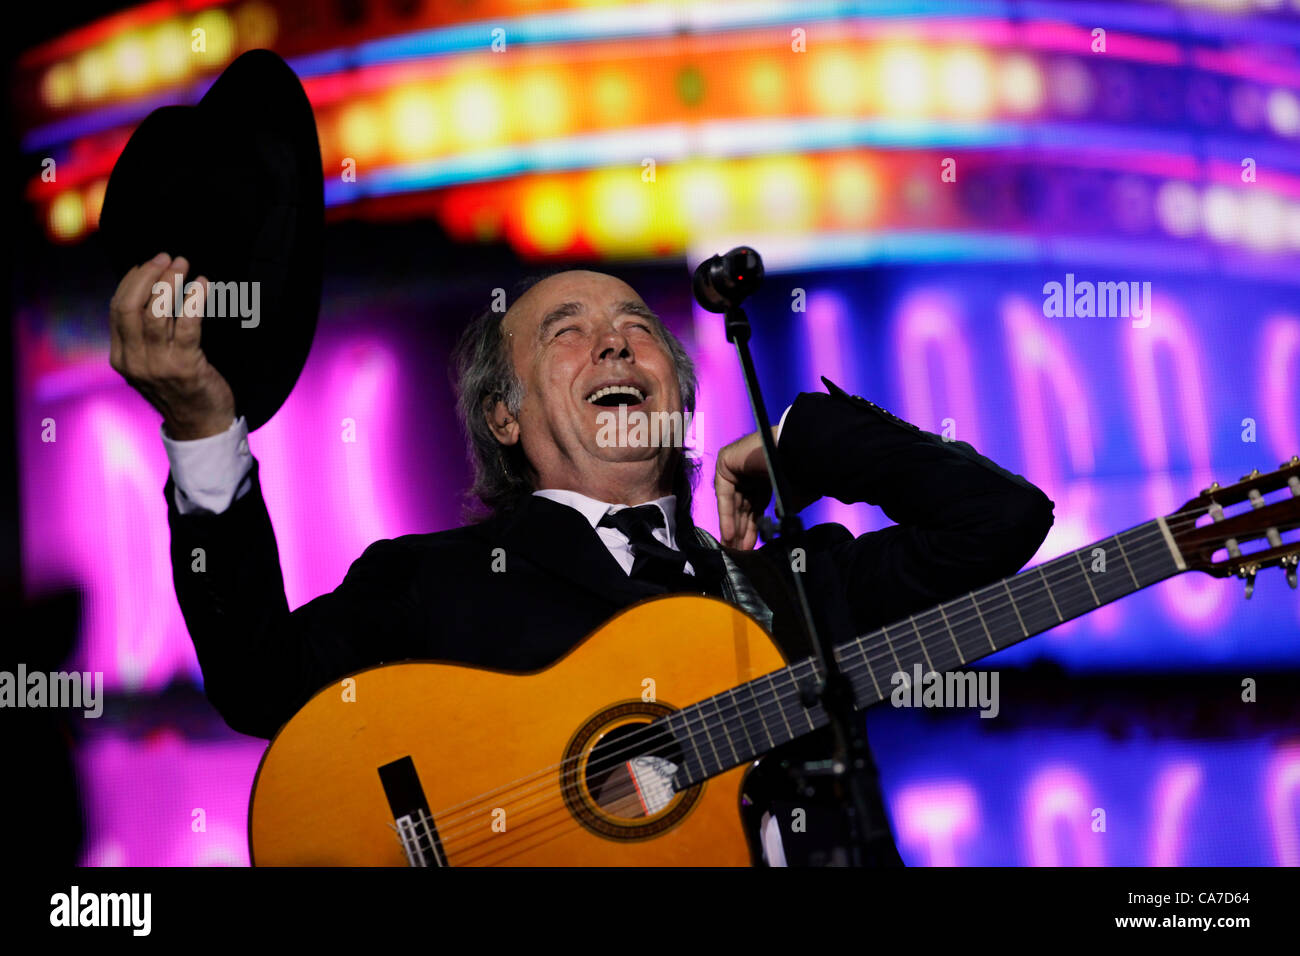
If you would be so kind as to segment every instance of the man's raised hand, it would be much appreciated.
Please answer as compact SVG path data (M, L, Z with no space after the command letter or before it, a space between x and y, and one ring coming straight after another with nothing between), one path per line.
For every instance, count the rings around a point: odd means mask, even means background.
M157 282L182 283L189 265L182 256L173 260L164 252L153 259L131 269L121 281L110 304L111 366L163 416L166 433L175 440L190 440L217 434L228 429L234 420L235 402L231 389L222 375L208 362L200 346L201 315L197 315L173 317L153 288ZM207 279L199 276L194 294L207 297Z

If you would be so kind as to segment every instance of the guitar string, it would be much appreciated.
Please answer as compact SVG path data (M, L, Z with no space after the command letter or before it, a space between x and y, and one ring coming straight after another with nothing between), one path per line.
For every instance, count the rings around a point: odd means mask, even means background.
M763 706L761 702L757 708L752 705L741 704L738 699L733 699L732 703L728 704L726 708L727 713L723 714L723 708L719 707L716 701L714 703L715 708L718 712L716 716L712 716L704 713L702 709L698 711L698 718L688 720L683 726L689 736L692 744L700 756L701 763L703 763L704 757L704 751L698 744L696 740L694 731L691 725L693 723L700 724L704 724L707 728L704 730L711 747L712 745L712 735L708 734L707 727L707 723L722 723L724 731L730 740L729 728L726 726L729 720L739 717L743 725L745 719L745 715L744 711L751 713L757 712L762 719L766 720L769 710L774 709L780 709L784 714L784 703L794 697L799 696L799 690L796 685L791 692L781 692L775 695L768 695L768 703L775 703L775 707L771 707ZM610 754L601 755L601 759L607 763L609 770L618 765L612 758L621 754L634 753L632 752L644 753L646 747L652 744L652 741L648 741L640 740L623 749ZM1005 612L1000 615L991 614L985 615L985 621L993 620L1000 630L1004 623L1009 624L1012 617ZM815 673L816 669L812 664L811 658L790 666L788 670L790 674L797 678L798 676L795 672L798 667L807 665L810 674ZM471 804L482 804L481 799L475 798L471 798L470 800L435 815L435 819L439 816L443 816L460 806L465 806ZM910 641L892 645L896 649L909 649L913 646L921 644L921 640L908 640ZM1152 548L1140 545L1132 551L1135 556L1144 556L1151 553ZM855 672L859 675L863 665L850 663L845 667L846 674L851 674ZM1045 569L1050 564L1070 558L1075 556L1074 552L1046 563L1040 567ZM458 817L451 817L447 820L451 825L447 831L454 836L455 832L454 827L458 821ZM1071 596L1081 596L1084 592L1084 587L1079 587L1076 582ZM511 790L520 790L519 786L512 784L508 784L501 788L497 788L508 793ZM841 651L846 648L852 649L855 642L851 641L839 646ZM974 616L968 615L966 617L957 619L959 623L968 622L974 620ZM1078 568L1071 564L1069 568L1071 574L1071 578L1078 572ZM1158 533L1158 525L1151 534L1145 535L1149 539L1154 539L1155 533ZM708 700L693 705L687 709L699 708L701 703L707 703ZM879 654L877 660L884 660L888 656L885 654ZM491 791L486 794L480 795L480 797L490 796L494 796L496 793ZM861 642L866 638L862 638L857 641L860 647L868 647L871 645L862 645ZM515 795L516 800L521 796L527 796L530 794L524 793ZM520 780L521 783L526 783L530 777L525 777ZM555 767L538 773L546 774ZM1026 573L1026 576L1033 575L1032 571ZM1070 592L1060 591L1063 596ZM923 615L929 613L933 615L933 612L921 612ZM568 758L572 760L580 759L580 757ZM525 805L522 809L529 809L529 805ZM464 819L465 815L461 814L459 819ZM715 756L717 755L717 747L714 748ZM664 735L665 731L660 731L660 736ZM1135 541L1130 541L1131 546L1135 544ZM666 730L671 731L671 725ZM755 680L762 680L761 676ZM866 637L870 637L874 635L866 635ZM555 766L562 766L563 762L560 764ZM630 789L626 792L630 795ZM776 687L774 681L772 686ZM733 752L736 750L733 745ZM882 637L887 636L882 633ZM780 671L773 673L783 673ZM953 622L949 621L950 626ZM478 815L473 813L469 815ZM881 647L878 643L876 646ZM839 656L843 656L842 652Z
M535 843L527 847L520 847L517 841L512 841L511 843L507 844L502 841L496 843L496 849L507 848L515 848L513 853L510 855L518 855L518 853L525 852L530 849L534 848L537 844ZM529 835L531 836L535 835L539 832L537 827L531 824L537 823L542 817L534 817L525 821L525 825L532 825L529 830ZM555 825L561 825L571 821L568 815L566 814L560 817L556 824L549 825L549 828L553 829ZM474 859L466 859L460 862L472 863L482 859L491 854L490 852L485 855L481 855ZM812 666L811 660L807 660L796 666L801 666L807 663L810 673L815 673L816 668ZM1149 554L1151 549L1136 549L1132 552L1135 556L1141 554ZM463 856L468 852L472 852L475 845L470 845L459 854ZM543 815L544 816L551 815L560 808L556 807L555 809ZM1076 588L1078 595L1082 595L1083 591L1080 589ZM477 845L482 845L486 843L486 841L480 840ZM1074 556L1073 551L1071 554L1063 557L1067 557ZM1148 585L1158 583L1157 581L1153 581ZM737 766L745 761L741 761L736 764ZM783 695L788 699L789 695ZM1166 575L1166 578L1171 576L1173 575ZM1075 615L1076 618L1081 615ZM791 668L792 672L795 668ZM520 829L516 826L516 830ZM1137 589L1142 589L1142 586ZM718 713L721 713L720 708ZM1111 603L1108 601L1104 603ZM1184 514L1190 514L1189 512ZM1125 593L1131 593L1130 591ZM1121 595L1122 597L1127 595ZM1051 628L1047 628L1049 631ZM743 714L742 716L742 722L743 720ZM517 812L515 816L518 816ZM1160 579L1164 580L1165 578ZM534 805L536 805L535 801Z
M719 749L713 746L713 740L706 727L711 723L718 724L730 743L733 754L737 749L732 738L730 723L738 718L743 728L747 728L746 716L756 714L765 724L771 710L781 710L783 715L787 701L800 696L800 690L796 683L791 692L781 691L774 695L768 695L766 703L756 700L749 704L743 704L735 694L725 692L721 697L729 696L733 699L723 707L714 697L693 705L688 709L699 708L701 704L713 701L716 714L708 715L701 709L697 711L698 717L688 719L682 726L689 737L691 744L699 755L703 770L704 752L697 742L693 724L700 726L716 757ZM861 664L847 661L842 668L847 676L860 675L863 668L874 671L870 664L886 660L900 650L907 651L916 646L926 647L919 637L899 642L890 641L887 627L880 629L880 635L873 633L837 646L837 657L845 657L845 650L852 656L856 653L865 659ZM1028 578L1041 571L1043 582L1047 582L1048 568L1054 564L1062 565L1051 570L1051 576L1056 579L1057 593L1067 600L1072 597L1081 597L1088 587L1086 579L1080 584L1077 576L1082 569L1075 562L1079 561L1077 552L1071 552L1005 580L1009 588L1023 584L1020 578ZM551 778L551 772L563 766L566 760L550 768L521 778L517 781L463 802L434 815L435 822L442 822L439 817L446 817L446 831L448 835L443 841L445 846L459 838L457 826L463 821L469 823L468 817L481 815L481 810L449 817L445 816L460 807L483 804L486 798L510 794L514 800L532 795L528 792L511 794L521 789L520 785L542 776L548 782ZM1162 545L1167 547L1167 543L1155 539L1164 537L1157 523L1149 522L1152 526L1140 533L1139 537L1128 542L1133 558L1140 559L1160 550ZM999 630L1017 616L1014 609L1009 613L1005 610L992 610L986 613L967 614L947 619L948 628L969 623L982 616L986 624L992 621ZM613 753L601 754L597 763L604 762L611 771L619 764L613 758L631 753L644 753L647 747L653 745L656 741L641 739ZM934 622L938 615L937 607L911 616L919 623L925 619L927 628ZM817 671L810 658L787 667L788 674L798 680L799 676L796 672L801 666L808 665L810 675ZM672 727L668 724L657 736L668 736L670 740L677 742L671 735ZM535 802L515 807L515 815L536 806ZM936 669L945 669L951 655L950 651L942 658L944 667L935 664ZM953 603L973 596L969 593L945 603ZM1069 589L1062 589L1062 580L1073 583ZM873 648L883 651L873 658L870 652ZM1185 512L1179 517L1184 520L1194 512ZM629 786L622 795L630 796L633 791ZM865 641L873 636L878 638L874 644ZM551 799L551 794L542 793L544 799ZM994 587L1004 582L1000 581L986 587ZM561 786L560 793L572 787ZM580 757L566 758L570 761L581 759ZM644 725L651 728L659 722ZM1033 585L1036 589L1041 586L1040 582ZM975 611L979 611L978 604L974 603ZM746 731L745 738L752 740ZM1051 583L1046 586L1051 592ZM937 653L931 660L938 658ZM1109 539L1101 539L1101 543Z

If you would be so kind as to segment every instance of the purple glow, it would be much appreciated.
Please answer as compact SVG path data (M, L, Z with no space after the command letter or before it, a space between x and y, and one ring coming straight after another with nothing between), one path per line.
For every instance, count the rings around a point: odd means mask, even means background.
M1188 470L1196 489L1207 487L1214 481L1203 378L1198 357L1202 349L1181 306L1160 295L1150 305L1152 320L1147 328L1125 328L1121 337L1126 353L1140 460L1149 477L1144 488L1148 511L1152 514L1170 513L1193 494L1184 483ZM1168 613L1192 634L1212 638L1220 633L1230 613L1235 595L1211 578L1200 575L1185 575L1164 583L1158 591ZM1177 489L1170 472L1172 460L1187 461L1191 467L1180 475ZM1172 443L1181 440L1185 445L1176 449ZM1158 368L1157 358L1165 360Z
M1057 766L1047 766L1036 773L1027 786L1024 818L1030 855L1030 866L1097 866L1105 864L1101 834L1092 832L1093 813L1096 803L1086 777L1076 769Z
M1150 866L1175 866L1180 865L1187 827L1188 808L1200 791L1204 776L1201 764L1192 762L1179 762L1165 769L1156 782L1153 797Z
M95 737L77 752L81 779L93 782L82 866L248 866L247 811L252 782L266 742L240 737L221 742L189 742L172 733L136 740L110 735Z
M1300 815L1300 745L1292 744L1279 750L1269 762L1265 770L1264 794L1267 814L1272 825L1276 865L1292 867L1300 866L1300 824L1296 823Z
M917 852L923 854L922 865L937 866L959 866L957 845L979 828L978 798L973 788L962 780L943 783L916 784L903 789L894 800L894 817L899 843L917 847Z

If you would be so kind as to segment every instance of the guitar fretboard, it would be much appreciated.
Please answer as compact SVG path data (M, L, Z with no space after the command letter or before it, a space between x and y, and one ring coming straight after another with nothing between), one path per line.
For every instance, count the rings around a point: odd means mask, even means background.
M900 672L912 679L917 664L923 672L949 672L1186 570L1167 529L1171 519L1155 519L835 647L838 664L852 685L856 707L865 709L890 697L898 683L894 676ZM674 781L678 791L754 759L781 745L829 724L824 708L810 695L811 707L804 704L805 688L815 689L819 673L813 658L805 659L678 711L664 719L685 757Z

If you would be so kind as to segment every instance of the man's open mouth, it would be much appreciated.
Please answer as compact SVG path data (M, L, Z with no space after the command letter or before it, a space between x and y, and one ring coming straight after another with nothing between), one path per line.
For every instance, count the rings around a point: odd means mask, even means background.
M646 395L638 387L631 385L610 385L598 389L587 397L586 402L602 407L616 407L620 405L638 405L645 401Z

